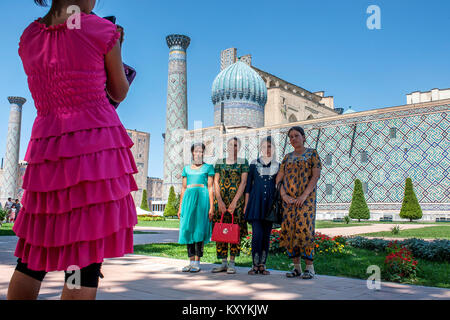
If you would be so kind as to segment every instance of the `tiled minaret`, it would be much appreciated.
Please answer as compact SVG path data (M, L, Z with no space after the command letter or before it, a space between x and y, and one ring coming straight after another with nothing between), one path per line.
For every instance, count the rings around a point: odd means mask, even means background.
M181 175L183 167L183 163L181 159L183 158L183 146L180 139L174 135L174 130L181 129L187 130L188 125L187 112L187 84L186 61L186 51L190 43L190 38L184 35L173 34L166 37L167 44L170 50L169 55L168 87L167 92L166 125L165 139L164 148L164 168L163 199L167 201L170 188L173 185L178 194L181 189Z
M18 193L18 175L19 161L20 139L22 112L22 107L26 100L25 98L19 97L8 97L10 104L10 113L8 127L8 131L4 167L2 179L0 200L3 206L8 197L16 198Z

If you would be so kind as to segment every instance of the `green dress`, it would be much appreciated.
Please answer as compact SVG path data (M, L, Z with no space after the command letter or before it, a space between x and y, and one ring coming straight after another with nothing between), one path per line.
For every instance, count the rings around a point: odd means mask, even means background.
M192 169L190 165L183 167L182 176L187 178L187 188L182 199L180 219L179 240L179 244L191 244L199 242L209 243L212 231L212 226L208 216L210 208L209 194L208 189L208 177L214 177L214 169L212 165L204 164L198 169ZM203 184L203 187L198 186L188 187L191 185L195 185L198 184Z
M214 170L215 172L220 174L219 184L221 197L227 208L229 207L236 194L241 181L241 174L245 172L249 173L249 165L247 159L238 159L235 164L226 164L226 159L222 159L220 162L216 163ZM239 224L240 228L240 236L244 238L248 233L247 223L244 218L244 195L239 200L233 215L235 223ZM220 222L221 218L218 208L218 202L216 198L214 202L215 210L213 220L214 223ZM231 215L225 213L223 223L231 223Z

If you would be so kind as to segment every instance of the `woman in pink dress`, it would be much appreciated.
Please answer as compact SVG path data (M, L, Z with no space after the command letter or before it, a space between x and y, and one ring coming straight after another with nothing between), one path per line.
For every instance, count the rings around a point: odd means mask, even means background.
M19 238L15 252L18 262L8 289L7 299L37 299L43 277L50 271L67 271L61 299L95 299L97 290L101 264L105 258L119 257L133 252L133 228L137 221L135 205L130 192L138 190L133 174L138 172L133 156L130 149L133 145L113 106L109 103L106 92L115 101L119 102L125 99L129 86L122 66L120 34L114 24L90 13L95 5L96 0L53 0L51 8L46 16L31 23L20 37L19 51L37 112L25 158L28 164L23 180L24 193L22 200L23 207L13 229ZM71 5L77 5L81 10L78 22L67 9ZM34 0L41 5L45 5L45 0Z

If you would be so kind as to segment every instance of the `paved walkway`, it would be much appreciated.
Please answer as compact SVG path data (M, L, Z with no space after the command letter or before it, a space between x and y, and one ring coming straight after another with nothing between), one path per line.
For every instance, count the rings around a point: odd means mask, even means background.
M284 272L272 270L271 276L251 276L247 275L248 268L237 267L237 274L229 275L222 273L213 275L210 271L216 265L210 264L202 264L202 272L195 274L179 272L181 268L186 264L186 260L182 260L136 255L128 255L124 257L105 260L102 270L105 277L101 282L97 298L101 300L107 299L116 300L138 299L153 300L188 300L223 299L227 300L272 299L290 300L317 299L350 300L357 299L381 299L385 300L408 299L450 299L450 290L436 288L404 285L393 283L382 282L380 290L368 290L365 280L319 275L313 280L289 279L284 276ZM15 267L16 259L13 255L17 237L0 237L0 300L6 298L8 284ZM42 287L39 299L59 299L62 288L64 276L63 272L52 272L47 275ZM135 243L144 243L149 241L149 237L153 237L152 242L173 242L173 238L178 236L178 230L157 230L151 229L152 234L135 234Z

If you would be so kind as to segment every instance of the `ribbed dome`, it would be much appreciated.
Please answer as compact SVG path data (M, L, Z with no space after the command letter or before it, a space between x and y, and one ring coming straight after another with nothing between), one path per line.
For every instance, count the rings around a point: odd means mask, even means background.
M267 100L267 89L263 80L258 73L245 63L238 61L220 72L215 79L212 86L212 101L214 105L224 101L249 101L257 103L259 106L264 107Z

